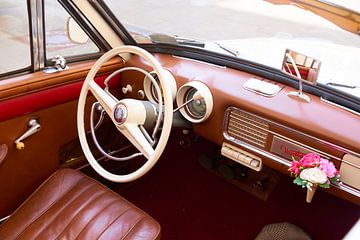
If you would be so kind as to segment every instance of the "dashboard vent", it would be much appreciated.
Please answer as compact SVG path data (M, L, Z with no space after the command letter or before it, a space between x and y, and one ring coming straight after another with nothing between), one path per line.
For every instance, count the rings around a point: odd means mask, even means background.
M268 133L269 126L267 122L259 118L244 111L235 109L236 110L230 110L228 114L228 118L227 131L228 135L242 141L255 145L255 146L265 148L267 143Z

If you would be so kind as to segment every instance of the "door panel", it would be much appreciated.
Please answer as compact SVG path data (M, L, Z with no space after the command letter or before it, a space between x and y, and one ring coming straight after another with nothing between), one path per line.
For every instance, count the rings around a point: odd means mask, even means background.
M77 102L83 80L94 61L70 66L71 70L52 75L40 72L6 80L0 81L0 144L7 144L8 152L5 158L0 164L0 218L10 214L50 175L59 168L59 150L61 146L77 138L76 118ZM28 129L27 125L30 119L37 119L41 126L41 130L23 141L26 147L22 150L16 149L14 141ZM121 61L115 59L103 67L95 80L101 84L107 75L121 66ZM115 88L119 85L119 81L114 81L110 88ZM94 100L93 96L88 101L87 110L91 104Z
M0 123L1 140L1 144L7 144L9 149L8 153L0 167L0 187L1 191L0 206L0 215L5 216L11 213L28 196L53 172L59 168L58 160L59 154L58 149L64 144L77 136L76 127L76 112L77 100L66 103L39 111L30 113L26 115L8 120ZM17 150L13 142L17 138L27 130L27 122L33 118L37 118L41 126L41 130L24 141L25 145L25 150Z
M67 84L73 82L84 80L86 76L91 67L96 61L88 61L82 63L74 64L70 64L68 70L55 73L51 74L47 74L42 72L37 72L12 78L0 80L0 101L34 92ZM122 58L114 58L107 62L99 71L99 75L103 75L107 73L111 72L119 68L123 63Z

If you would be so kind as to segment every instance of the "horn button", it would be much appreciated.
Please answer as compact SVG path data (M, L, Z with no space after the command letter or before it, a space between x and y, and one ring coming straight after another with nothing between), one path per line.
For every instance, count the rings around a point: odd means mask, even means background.
M115 107L114 114L114 118L117 124L121 125L122 124L126 121L128 114L128 112L127 108L124 104L120 103Z

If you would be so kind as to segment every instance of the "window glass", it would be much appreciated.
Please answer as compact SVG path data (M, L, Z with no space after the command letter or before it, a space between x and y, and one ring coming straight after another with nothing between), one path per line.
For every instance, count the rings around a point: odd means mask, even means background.
M69 15L63 7L56 1L45 1L45 17L46 53L47 59L51 59L57 55L61 55L63 57L70 57L82 55L95 53L99 52L99 48L89 39L86 43L82 44L72 42L68 37L66 29L67 21Z
M0 0L0 50L1 54L0 61L0 74L2 74L13 71L23 69L31 65L30 41L29 34L29 27L27 7L26 2L24 1Z
M359 24L360 15L359 0L296 1L264 0L145 0L138 1L132 0L104 0L109 8L138 43L165 43L200 48L248 60L281 70L286 49L292 50L320 61L321 65L317 78L320 83L360 98L360 67L360 47ZM292 3L307 2L306 7ZM314 1L319 4L312 5ZM344 19L339 19L340 14Z

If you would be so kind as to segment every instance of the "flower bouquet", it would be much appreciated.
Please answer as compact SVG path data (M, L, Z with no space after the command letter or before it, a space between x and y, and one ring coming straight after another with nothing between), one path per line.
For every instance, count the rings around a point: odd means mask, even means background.
M306 200L309 204L311 202L317 187L328 188L330 187L330 183L337 183L340 181L340 177L339 172L331 161L321 158L318 154L310 153L303 156L299 161L293 160L289 170L295 178L293 182L298 185L307 188L307 195Z

